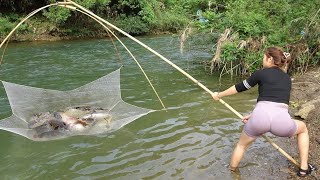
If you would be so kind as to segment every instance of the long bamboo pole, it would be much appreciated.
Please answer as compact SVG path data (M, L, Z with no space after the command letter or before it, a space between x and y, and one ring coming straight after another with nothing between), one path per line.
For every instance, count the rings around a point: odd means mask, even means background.
M169 64L184 75L186 76L196 84L199 86L211 95L213 94L213 92L186 72L179 67L163 56L151 48L132 36L127 33L119 28L100 17L78 4L70 0L66 0L76 7L86 12L94 17L100 21L106 24L121 33L137 43L148 50L156 55L163 60ZM293 159L293 158L277 145L273 142L272 143L271 139L264 135L262 137L265 139L274 147L281 153L286 157L293 163L299 167L299 163ZM243 116L228 104L220 98L219 102L226 106L226 107L234 113L240 118L241 118L242 120Z

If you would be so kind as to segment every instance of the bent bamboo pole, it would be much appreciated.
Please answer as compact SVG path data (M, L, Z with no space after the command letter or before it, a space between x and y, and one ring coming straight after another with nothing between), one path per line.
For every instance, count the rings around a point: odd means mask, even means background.
M93 19L97 22L104 27L104 28L108 33L110 32L123 46L131 56L137 64L140 69L146 78L151 87L156 95L163 108L163 109L167 111L167 109L165 106L158 93L152 84L149 78L145 72L140 64L130 51L114 33L100 21L91 15L85 12L78 9L74 6L68 2L58 2L56 3L50 4L48 5L35 10L30 13L20 22L16 25L14 29L11 30L11 31L0 44L0 47L1 49L5 42L7 42L6 45L8 44L9 40L9 39L12 35L18 28L18 27L31 17L40 11L44 9L48 8L52 6L57 6L67 8L72 10L76 10L88 16ZM2 62L7 45L5 48L2 54L0 61L0 66L2 63Z
M68 5L73 5L78 8L86 12L94 17L100 21L106 24L121 33L137 43L148 50L156 55L163 60L169 64L184 75L186 76L196 84L206 91L212 96L213 92L186 72L173 63L169 60L151 48L129 34L117 27L100 17L96 15L92 12L74 2L70 0L66 1L71 3ZM274 142L270 141L272 140L264 135L262 137L265 139L274 147L281 153L286 157L293 163L299 167L299 163L296 161L288 154L277 145ZM220 98L219 102L226 106L226 107L234 113L240 118L242 119L243 117L241 114L231 107L231 106L221 99Z

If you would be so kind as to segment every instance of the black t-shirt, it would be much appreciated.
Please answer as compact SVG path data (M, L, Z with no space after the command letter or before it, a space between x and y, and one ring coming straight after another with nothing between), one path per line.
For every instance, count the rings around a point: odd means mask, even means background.
M291 89L291 79L288 74L287 74L277 67L273 67L264 69L255 72L247 79L235 85L237 92L239 92L247 90L253 87L257 84L259 85L259 96L257 100L258 101L269 101L289 104L290 93Z

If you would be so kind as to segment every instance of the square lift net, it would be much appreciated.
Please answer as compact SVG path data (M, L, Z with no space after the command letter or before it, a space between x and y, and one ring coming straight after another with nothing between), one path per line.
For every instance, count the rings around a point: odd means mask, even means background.
M12 110L12 115L6 119L0 120L0 129L12 132L18 134L35 141L44 141L63 138L78 135L91 135L111 132L116 130L144 115L156 110L154 110L138 107L124 102L121 97L120 78L120 69L117 70L94 81L70 91L62 91L45 89L26 86L2 81Z

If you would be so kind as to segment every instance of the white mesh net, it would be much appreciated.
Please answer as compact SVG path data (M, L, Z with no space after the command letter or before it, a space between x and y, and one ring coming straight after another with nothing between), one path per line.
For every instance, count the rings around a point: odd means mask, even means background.
M0 129L15 133L36 141L41 141L57 139L77 135L88 135L99 134L113 131L118 129L140 117L154 111L154 110L147 109L128 104L121 99L120 80L120 69L111 73L90 83L70 91L61 91L38 88L20 85L2 81L6 91L12 110L12 116L0 121Z

